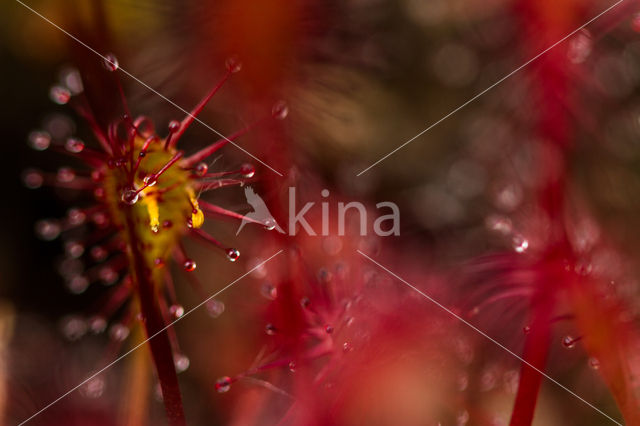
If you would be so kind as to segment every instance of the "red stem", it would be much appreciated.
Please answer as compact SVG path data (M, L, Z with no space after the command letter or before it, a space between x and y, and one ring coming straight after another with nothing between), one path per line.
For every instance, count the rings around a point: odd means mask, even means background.
M528 363L534 366L540 371L544 371L548 355L551 338L551 320L553 303L548 297L544 296L541 298L533 301L534 318L532 323L531 330L526 338L523 357ZM522 362L518 389L511 419L510 426L526 426L531 425L537 403L537 400L543 377L540 373L526 364Z
M157 295L152 277L151 269L147 265L138 244L139 238L135 231L135 225L130 206L125 214L127 222L127 231L129 235L133 272L140 303L141 313L143 317L146 334L150 338L149 343L161 388L166 412L170 426L182 426L186 425L179 386L173 358L173 353L167 331L159 332L166 327L156 299Z

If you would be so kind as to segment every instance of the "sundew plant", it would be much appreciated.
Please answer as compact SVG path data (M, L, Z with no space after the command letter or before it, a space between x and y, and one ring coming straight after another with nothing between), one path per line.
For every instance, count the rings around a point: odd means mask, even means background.
M0 5L5 202L2 211L0 329L0 416L6 425L458 425L640 425L640 206L640 3L630 0L492 0L324 0L113 1L9 0Z

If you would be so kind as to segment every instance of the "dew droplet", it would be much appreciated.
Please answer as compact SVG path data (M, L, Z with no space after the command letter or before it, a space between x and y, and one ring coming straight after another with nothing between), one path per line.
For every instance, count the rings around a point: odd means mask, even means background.
M282 120L286 118L289 112L289 109L287 103L283 101L279 101L273 106L272 111L272 115L275 119Z
M146 176L145 176L143 180L143 182L146 187L150 187L154 186L157 182L157 178L156 174L150 174Z
M68 340L73 341L77 340L84 336L87 330L87 322L80 316L73 315L65 317L61 320L60 327L63 334Z
M196 165L194 171L196 175L201 177L206 175L208 171L208 166L206 163L202 162Z
M570 39L568 50L567 54L569 61L575 64L579 64L584 62L588 57L592 50L592 43L591 36L587 30L583 30Z
M49 219L36 222L35 227L36 233L38 237L44 240L49 241L56 239L60 235L61 227L59 223L53 220L47 220Z
M29 144L32 149L39 151L43 151L49 148L51 141L51 137L48 132L40 131L32 131L28 137Z
M185 311L183 306L182 305L174 304L169 307L169 313L175 318L179 318L183 316Z
M69 291L74 294L81 294L86 291L89 286L90 282L85 276L79 274L77 275L72 275L66 283L66 286Z
M598 370L600 367L600 362L597 358L593 357L590 357L588 363L589 361L589 367L593 369L594 370Z
M342 347L344 352L346 353L351 351L352 349L352 347L350 343L348 342L344 342Z
M71 93L67 88L60 86L53 86L50 90L49 95L51 100L59 105L63 105L68 103L71 98Z
M270 231L275 229L276 227L276 222L274 219L270 218L264 221L264 227L265 229Z
M525 326L524 326L522 330L525 335L528 335L531 331L531 327L527 325Z
M93 316L95 317L91 317L88 321L89 329L90 329L92 333L97 334L101 333L105 331L107 326L107 322L105 318L101 316Z
M270 300L274 300L277 296L277 288L270 283L268 282L267 282L262 284L261 290L261 294L266 298Z
M94 399L101 397L104 393L105 385L104 379L100 377L95 377L84 383L80 388L80 392L83 396L87 398Z
M491 215L486 218L485 223L488 229L495 232L505 236L510 234L512 230L512 224L511 220L507 217L499 215Z
M79 258L84 252L84 246L80 243L76 241L68 241L65 245L65 251L68 256L72 258Z
M106 259L108 255L108 251L103 248L104 247L98 246L94 246L90 251L90 255L93 260L97 262L100 262Z
M526 252L529 246L529 241L520 235L517 235L513 237L512 242L512 246L514 250L518 253L522 253Z
M76 176L75 172L71 169L66 167L63 167L59 169L57 173L56 178L59 182L66 183L72 182L75 178Z
M113 341L124 341L128 336L130 331L128 327L123 324L117 323L112 325L109 329L109 335Z
M205 305L206 308L209 314L212 318L217 318L224 312L225 308L225 307L224 303L220 301L215 299L210 299L212 300L207 301Z
M185 271L191 272L195 270L197 265L196 266L196 262L191 259L188 259L184 261L183 267Z
M324 329L327 334L332 334L334 331L334 327L330 325L326 325Z
M139 197L139 192L134 189L130 188L126 188L128 189L123 190L121 196L122 201L126 204L129 205L133 205L138 201Z
M231 384L231 378L227 376L223 376L216 381L215 386L216 391L220 393L224 393L228 391L229 391Z
M267 335L275 335L276 333L276 328L273 324L269 323L265 326L265 331Z
M228 58L227 58L225 62L225 66L228 71L232 73L236 73L242 70L242 63L237 55L233 55Z
M230 248L226 250L226 252L227 258L232 262L234 262L239 258L240 254L239 250L238 250L234 248Z
M75 138L68 138L65 143L65 149L70 152L73 153L79 153L83 151L85 147L85 145L83 141L79 139Z
M578 340L569 335L562 337L562 345L567 349L572 349L576 346L575 345Z
M241 165L240 169L240 173L246 178L252 178L255 174L255 166L249 163L246 163Z
M174 363L176 370L177 374L185 371L189 368L190 364L190 361L188 357L183 354L178 354L174 355Z
M458 426L462 426L466 425L469 420L469 415L468 411L464 410L462 410L457 416L456 421L456 425Z
M104 68L111 72L117 71L119 68L119 64L118 60L114 54L112 53L108 53L104 56L103 61Z
M296 363L294 361L290 361L288 364L288 367L291 372L295 372L297 367Z
M84 223L86 219L86 215L82 210L75 208L73 208L68 210L67 215L67 221L68 221L70 225L74 225L75 226L80 225Z
M115 284L119 276L117 272L111 267L106 266L100 269L98 274L102 284L109 286Z
M75 132L76 126L73 120L67 116L62 114L53 114L47 117L43 124L43 129L51 135L52 140L64 140L69 137Z
M310 299L307 297L303 297L300 302L301 307L303 308L307 308L310 304Z
M174 133L178 131L180 127L180 122L176 120L171 120L168 125L168 129L170 133Z
M80 74L78 70L74 68L64 68L60 73L60 82L65 86L75 95L82 93L84 89L82 79Z
M38 170L34 169L28 169L23 172L22 179L25 186L30 189L36 189L41 187L44 181L43 173Z
M76 259L65 258L58 266L58 271L61 276L67 279L71 279L73 276L81 274L83 270L83 263Z

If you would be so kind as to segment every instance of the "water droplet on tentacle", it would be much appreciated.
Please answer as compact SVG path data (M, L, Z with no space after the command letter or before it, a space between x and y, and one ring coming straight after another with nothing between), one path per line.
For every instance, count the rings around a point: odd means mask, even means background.
M175 319L179 318L183 316L185 311L183 306L182 305L174 304L169 307L169 312Z
M231 378L227 376L223 376L216 381L215 386L216 391L220 393L224 393L228 391L229 391L231 384Z
M88 322L89 328L90 329L92 333L97 334L101 333L105 331L107 326L107 322L105 318L100 316L95 316L91 318L90 318Z
M283 101L279 101L273 106L272 111L272 115L275 119L282 120L286 118L289 112L289 109L287 103Z
M65 143L65 149L70 152L73 153L80 153L84 150L85 146L84 142L82 140L75 138L68 138Z
M189 368L190 364L190 361L188 357L183 354L177 354L175 355L174 356L174 363L177 373L180 373L185 371Z
M76 175L74 171L72 169L65 167L63 167L59 169L57 173L56 178L58 182L67 183L71 182L75 179Z
M82 317L73 315L63 318L60 324L60 327L63 334L68 340L73 341L77 340L84 336L87 330L87 323Z
M178 131L180 127L180 122L176 120L173 120L168 123L168 129L170 133L174 133Z
M194 173L198 176L202 177L206 175L208 171L208 166L206 163L202 162L196 165L194 169Z
M212 300L207 301L205 305L206 308L209 314L212 318L217 318L224 312L225 308L225 307L224 303L220 301L215 299L210 299Z
M239 258L240 254L239 250L238 250L234 248L230 248L226 250L226 252L227 258L232 262L234 262Z
M255 174L255 166L251 164L247 163L241 165L240 169L240 173L246 178L252 178Z
M579 338L575 338L569 335L562 337L562 345L567 349L573 349L578 341L581 339Z
M71 97L71 93L67 88L60 86L53 86L50 90L49 95L51 100L56 103L60 105L66 104L70 101Z
M68 241L65 245L65 251L67 255L71 258L79 258L84 252L84 246L80 243L76 241Z
M119 64L118 60L114 54L113 53L109 53L104 56L103 61L104 68L111 72L117 71L119 68Z
M132 188L126 188L126 189L122 191L121 198L121 199L125 204L129 205L133 205L138 201L139 197L139 192Z
M80 392L83 396L87 398L94 399L101 397L103 395L105 387L105 382L103 378L99 377L95 377L84 383L80 388Z
M122 324L118 323L113 325L109 328L109 335L113 341L124 341L128 336L130 331L128 327Z
M184 270L190 272L195 270L196 268L196 262L190 259L186 259L183 265Z
M517 235L513 237L512 242L512 246L514 250L518 253L522 253L526 252L529 247L529 241L520 235Z
M236 73L242 70L242 63L237 55L233 55L228 58L227 58L225 62L225 66L228 71L232 73Z
M118 273L112 268L107 266L100 269L98 274L101 281L103 285L109 286L115 284L119 277Z
M78 70L74 68L64 68L60 73L60 82L65 86L75 95L82 93L84 90L82 79L80 74Z
M88 279L85 276L77 274L79 275L72 275L66 283L66 288L73 294L81 294L86 291L90 284Z
M36 189L41 187L44 182L44 178L42 173L38 170L32 169L26 169L22 176L22 179L25 186L29 189Z
M49 148L51 141L51 137L48 132L40 131L32 131L29 135L28 139L30 147L38 151L43 151Z
M41 220L36 223L35 227L37 236L43 240L50 241L56 239L59 235L61 231L60 224L55 221L51 220Z

